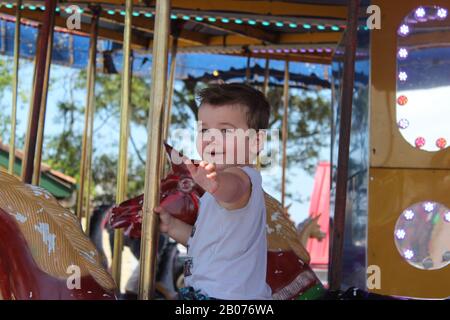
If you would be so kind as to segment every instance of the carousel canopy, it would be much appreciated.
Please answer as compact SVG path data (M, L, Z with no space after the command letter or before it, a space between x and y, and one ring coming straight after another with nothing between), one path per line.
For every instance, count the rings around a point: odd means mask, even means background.
M345 29L347 10L345 0L259 1L245 0L210 1L204 0L172 0L171 23L171 34L179 38L178 53L210 53L247 56L255 58L266 58L329 64L334 50ZM112 50L120 50L123 37L125 9L123 0L97 0L81 1L58 1L55 21L56 31L85 36L89 34L92 15L96 10L100 10L99 38L110 40L116 45L111 45ZM132 49L149 53L152 47L154 27L155 1L135 1L133 9L132 26ZM22 22L36 28L43 18L44 1L22 1ZM15 2L2 2L0 8L0 16L5 20L15 21ZM79 29L69 29L67 25L68 18L77 12L81 22Z

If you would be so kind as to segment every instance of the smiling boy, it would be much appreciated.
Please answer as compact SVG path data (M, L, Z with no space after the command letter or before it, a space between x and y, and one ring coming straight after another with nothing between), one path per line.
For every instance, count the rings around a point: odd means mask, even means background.
M198 167L188 162L188 167L195 182L206 191L200 200L200 209L195 225L191 226L173 217L159 206L153 210L161 216L160 230L188 248L188 258L185 268L185 283L187 287L180 291L180 299L271 299L271 290L266 281L267 258L266 215L261 175L252 164L261 150L264 131L268 126L270 111L269 103L261 92L243 84L221 84L204 89L199 93L200 103L198 115L199 122L197 138L197 149L202 158Z

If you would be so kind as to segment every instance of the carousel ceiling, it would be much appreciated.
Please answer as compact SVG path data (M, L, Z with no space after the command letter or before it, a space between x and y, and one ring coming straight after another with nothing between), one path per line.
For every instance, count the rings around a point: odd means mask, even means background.
M212 53L249 56L257 58L265 58L328 64L345 28L346 18L346 1L342 0L329 1L325 0L281 1L236 0L218 1L196 0L172 0L171 23L171 34L179 36L178 52ZM123 0L79 0L75 1L61 1L57 4L55 25L64 32L87 35L90 30L90 24L94 7L100 8L99 37L122 44L125 13ZM132 49L148 52L152 49L154 26L155 1L138 1L134 0L132 23L133 27ZM41 22L43 16L42 12L45 8L44 1L22 1L22 22L37 23ZM2 2L0 8L0 15L14 19L15 11L15 2ZM67 27L67 18L77 12L81 15L81 24L79 29L70 31Z

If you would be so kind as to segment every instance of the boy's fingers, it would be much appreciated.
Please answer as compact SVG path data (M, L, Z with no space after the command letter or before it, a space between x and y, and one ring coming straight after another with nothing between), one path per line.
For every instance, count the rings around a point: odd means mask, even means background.
M207 168L205 167L209 164L205 161L201 161L199 165L200 167L205 168Z
M215 178L217 176L217 172L214 171L214 172L207 174L206 177L210 179L213 178Z
M215 165L214 163L210 163L206 165L205 169L208 171L214 171L216 166Z
M153 211L159 215L162 216L165 214L169 214L168 213L163 207L159 206L157 207L155 207Z

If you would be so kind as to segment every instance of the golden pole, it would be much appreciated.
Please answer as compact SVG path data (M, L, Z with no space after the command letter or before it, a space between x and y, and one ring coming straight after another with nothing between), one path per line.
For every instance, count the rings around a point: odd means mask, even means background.
M40 31L41 35L39 38L38 45L39 49L36 58L36 74L34 84L32 105L29 114L29 125L27 133L23 162L22 179L24 183L31 183L32 179L37 137L38 126L40 110L44 85L44 75L45 71L49 36L50 30L54 28L52 16L55 15L56 0L45 0L45 11L43 15L42 24Z
M31 123L32 119L31 111L33 106L34 94L35 89L34 88L34 84L36 81L36 77L37 69L36 71L37 64L36 64L40 49L38 45L40 42L41 33L40 31L41 25L38 25L37 30L38 28L38 33L36 39L36 46L34 63L33 78L31 86L31 90L30 101L28 117L27 126L27 132L30 132ZM29 145L29 139L25 139L24 151L25 150L27 150ZM22 166L22 172L23 170L23 164Z
M174 36L172 39L171 54L171 58L169 76L167 92L167 100L166 107L164 111L163 136L163 140L167 139L169 133L169 129L171 121L171 115L173 95L176 69L176 61L178 42L178 37ZM167 173L165 164L166 158L166 153L162 151L161 156L160 164L162 168L161 171L164 177Z
M270 67L270 62L269 58L266 58L265 65L264 81L263 88L263 92L267 97L269 85Z
M83 216L84 202L87 196L87 203L89 203L90 171L91 164L92 142L93 125L95 105L95 80L96 58L96 53L98 30L98 24L99 10L101 9L96 8L92 16L90 37L89 58L87 68L87 90L85 116L83 137L82 140L82 149L80 169L80 187L77 200L77 214L80 222ZM89 208L86 208L86 217L89 221L87 212ZM85 190L85 184L87 184L87 188Z
M11 133L9 147L9 173L14 175L15 151L16 122L17 114L17 103L18 81L19 64L20 50L20 36L21 16L21 12L20 8L22 4L22 0L17 0L16 9L16 19L14 39L14 49L13 82L13 96L11 118Z
M172 41L171 54L171 61L170 66L168 86L167 95L167 107L165 111L164 126L164 134L163 138L167 140L170 125L171 121L171 113L173 96L176 67L177 50L178 44L178 37L173 37Z
M266 57L265 66L264 80L263 87L263 92L266 97L267 97L269 84L270 68L269 70L270 64L270 59ZM256 159L256 168L259 170L261 170L261 160L259 154Z
M170 33L170 0L156 0L155 29L153 47L152 75L150 105L151 115L148 122L148 129L149 133L147 151L147 158L145 176L144 202L143 209L143 225L141 243L139 298L142 300L148 300L154 294L154 284L156 264L156 255L158 235L158 223L157 216L153 213L153 209L159 204L160 163L162 148L162 136L163 108L165 104L167 70L168 36Z
M44 76L44 81L41 106L39 117L37 137L35 158L34 159L34 163L32 183L34 185L39 185L40 181L41 167L42 154L44 133L45 121L46 108L48 93L50 72L52 55L53 41L53 37L54 29L52 28L49 34L48 44L46 60ZM53 26L55 17L56 16L52 15L52 24Z
M86 188L84 196L85 206L85 214L86 218L85 223L85 231L87 235L89 235L90 223L90 193L91 189L92 175L93 141L94 116L95 114L95 90L96 68L96 59L97 47L98 31L99 17L101 9L100 7L90 7L93 12L91 23L91 34L92 46L90 49L90 57L91 67L88 71L87 88L88 88L87 99L87 103L90 107L89 120L89 126L87 142L87 157L85 176L87 180Z
M284 108L282 126L282 143L283 147L282 164L282 170L281 193L281 202L283 209L285 206L285 192L286 176L287 154L287 149L288 127L288 117L289 95L289 62L287 59L285 63L284 86Z
M121 86L121 100L119 152L116 194L116 204L123 202L126 198L127 186L128 181L127 176L127 165L129 129L129 122L131 95L131 45L132 23L133 0L126 0L126 9L124 33L123 56L123 66ZM116 229L114 233L113 261L112 266L112 275L118 287L120 288L121 276L121 268L123 245L123 229Z

